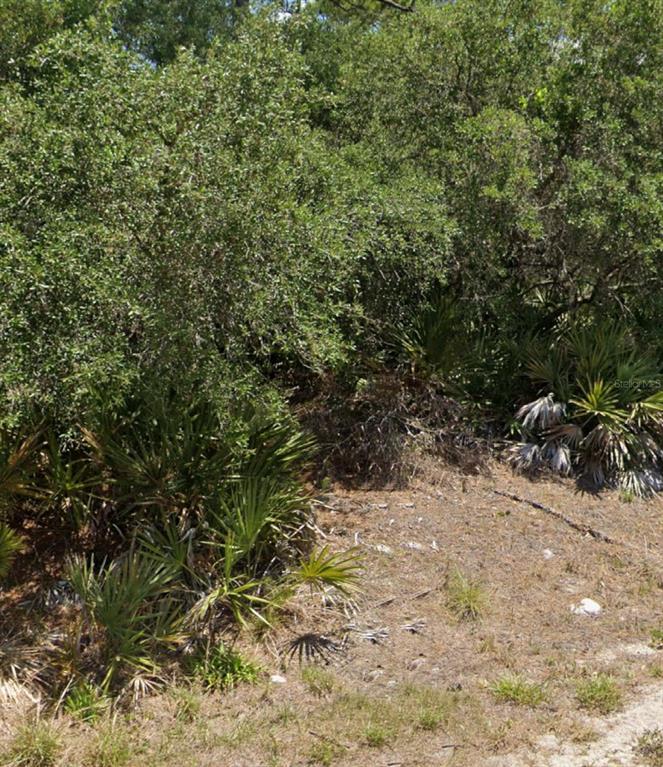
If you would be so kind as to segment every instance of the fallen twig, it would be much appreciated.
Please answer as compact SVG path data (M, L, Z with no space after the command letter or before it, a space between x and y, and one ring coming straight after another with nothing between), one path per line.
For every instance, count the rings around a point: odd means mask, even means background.
M433 586L415 594L397 595L392 596L375 604L374 607L382 607L387 606L396 601L419 599L425 597L435 590L439 587Z
M571 528L584 535L588 535L597 540L605 543L614 544L618 544L619 542L600 531L596 530L590 526L578 523L556 510L552 508L535 501L518 496L512 493L497 490L493 490L494 493L500 496L508 498L514 501L530 505L534 508L542 511L562 521Z
M312 730L308 730L309 734L321 740L331 743L336 746L342 748L346 750L350 750L352 748L349 744L338 741L326 735L321 734L316 732Z

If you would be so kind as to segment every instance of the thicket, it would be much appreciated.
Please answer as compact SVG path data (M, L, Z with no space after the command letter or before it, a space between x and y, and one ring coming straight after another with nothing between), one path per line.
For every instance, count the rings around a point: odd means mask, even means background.
M425 433L432 447L452 444L455 429L487 438L515 436L514 463L578 474L589 487L619 484L640 495L660 489L663 460L663 239L663 9L659 0L465 0L419 3L411 14L319 3L288 9L209 1L2 0L0 4L0 476L0 576L33 530L60 530L77 552L65 576L93 649L66 668L109 688L131 668L154 672L176 636L214 637L225 621L268 620L269 609L298 583L345 588L357 563L310 549L301 469L312 450L297 421L317 433L321 473L343 465L361 481L397 466L403 440Z

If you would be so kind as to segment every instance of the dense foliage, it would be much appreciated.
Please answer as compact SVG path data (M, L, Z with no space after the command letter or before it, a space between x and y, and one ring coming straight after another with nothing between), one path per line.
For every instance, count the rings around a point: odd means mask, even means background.
M521 431L515 464L578 473L590 487L619 484L642 495L663 487L663 331L663 8L660 0L472 0L422 2L404 14L380 0L347 10L340 1L276 7L237 0L0 0L0 576L8 572L34 525L63 531L79 552L65 572L90 649L71 648L59 681L85 677L76 694L87 701L91 684L109 688L133 671L155 676L182 642L213 638L228 622L269 621L269 614L301 584L345 594L357 570L354 558L311 549L300 472L312 446L296 425L296 415L331 406L319 434L349 450L353 434L376 435L393 463L385 428L411 434L404 409L421 431L461 412L485 435Z

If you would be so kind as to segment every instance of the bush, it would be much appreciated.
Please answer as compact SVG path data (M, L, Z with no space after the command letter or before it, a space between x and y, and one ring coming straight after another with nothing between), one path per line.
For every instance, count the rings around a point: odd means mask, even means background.
M550 393L523 406L515 416L524 436L530 438L515 449L511 458L516 468L528 470L545 464L562 475L577 471L587 487L598 488L608 485L618 485L626 492L641 496L663 490L663 379L654 361L637 349L630 333L622 326L598 323L569 330L547 353L540 352L530 360L529 373L535 381L543 383Z
M259 679L260 670L258 666L243 658L241 654L220 643L207 649L189 663L190 672L193 677L202 683L205 688L212 690L226 690L231 689L241 683L254 683Z

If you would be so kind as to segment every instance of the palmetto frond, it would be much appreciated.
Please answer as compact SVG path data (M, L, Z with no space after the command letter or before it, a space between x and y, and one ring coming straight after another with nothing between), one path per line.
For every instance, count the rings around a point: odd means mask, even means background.
M545 433L545 437L550 440L560 441L574 450L578 448L584 437L583 429L578 425L573 423L561 423L552 427Z
M179 639L178 626L180 620L176 606L169 598L168 590L177 573L167 564L155 565L154 561L137 551L131 551L117 560L96 566L93 559L78 558L71 561L69 567L69 581L82 602L89 629L100 648L103 661L103 687L108 688L114 683L119 673L129 670L139 674L155 674L159 668L154 653L159 646L171 644Z
M562 441L556 440L548 440L544 445L541 454L542 460L546 461L554 471L560 474L566 475L570 473L572 469L572 455L570 446Z
M316 443L314 438L289 424L276 421L265 421L255 417L250 424L248 447L249 458L238 468L241 476L268 476L275 479L290 477L299 472L315 453Z
M330 588L348 597L358 590L358 581L361 570L361 558L358 552L352 550L334 553L326 546L321 549L313 552L301 562L299 568L292 574L296 583L307 585L314 591L323 591Z
M663 473L654 469L647 469L637 470L631 469L621 473L618 478L619 486L628 492L638 497L646 497L659 492L663 491Z
M41 435L37 432L26 437L17 437L7 432L0 432L0 503L14 496L29 496L34 494L32 476Z
M308 506L307 499L291 483L285 484L273 478L267 472L267 476L248 476L229 483L227 492L221 494L215 507L209 509L206 518L209 531L212 535L211 545L231 538L240 557L255 565L272 557L277 542L281 543L303 520L303 512Z
M230 448L225 439L218 416L211 404L203 400L186 403L171 401L167 398L148 397L131 406L129 414L122 418L108 418L101 429L95 432L83 430L84 439L110 475L118 500L128 507L155 506L164 509L197 509L202 499L219 483L230 475L232 462Z
M620 407L614 385L605 383L602 379L589 381L586 388L581 388L583 396L569 401L576 407L575 416L581 419L597 418L602 421L608 422L616 425L624 423L628 418L628 411Z
M553 392L549 394L525 405L520 408L516 414L516 419L521 422L523 427L527 430L544 430L549 429L561 423L565 415L565 406L563 403L555 402Z
M23 538L4 522L0 522L0 580L4 579L8 573L15 557L23 549Z
M537 443L528 442L515 444L510 448L508 461L518 471L528 471L540 465L541 461L541 448Z
M310 662L314 662L319 659L327 664L330 660L330 656L341 651L345 645L345 642L338 642L327 636L315 633L307 633L296 637L288 643L286 650L289 659L297 657L300 664L305 661Z

